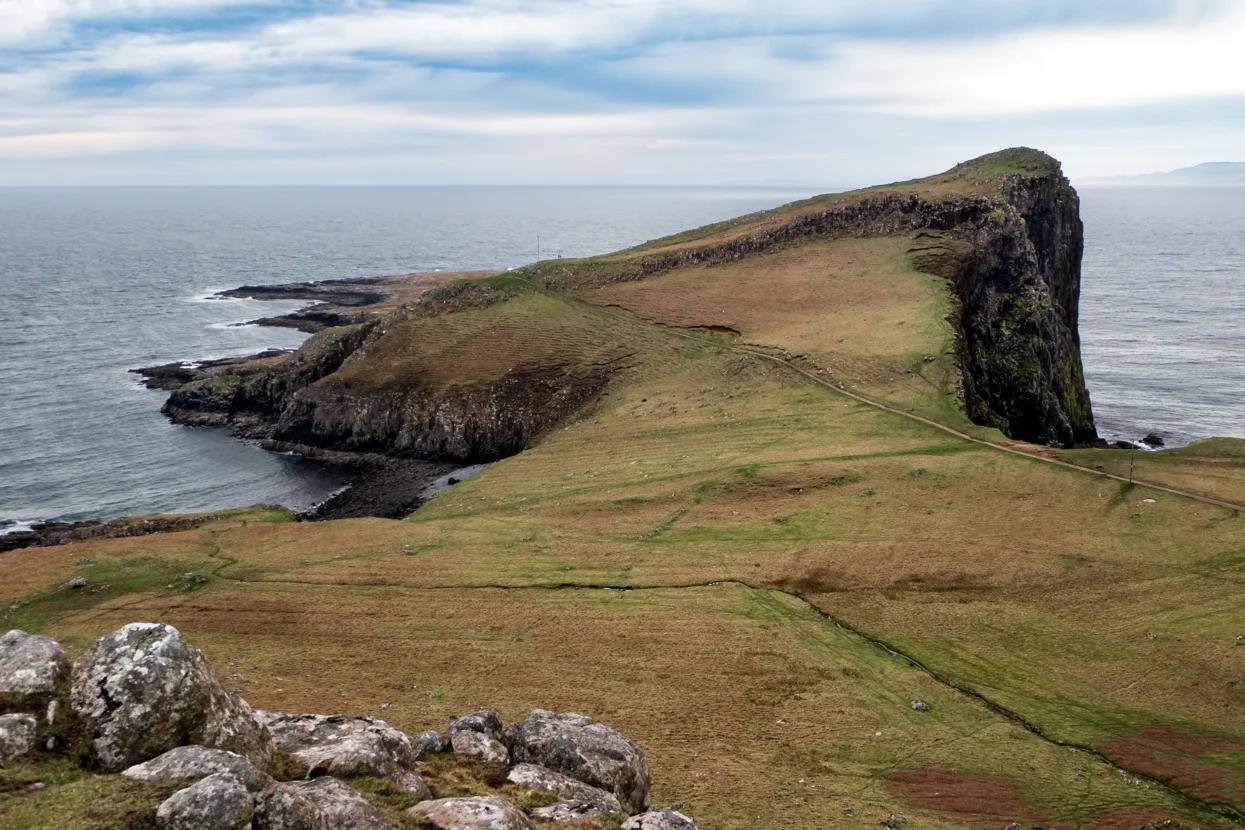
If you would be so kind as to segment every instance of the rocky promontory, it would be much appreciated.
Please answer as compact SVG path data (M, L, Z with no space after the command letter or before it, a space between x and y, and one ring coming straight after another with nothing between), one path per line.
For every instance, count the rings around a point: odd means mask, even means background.
M272 449L363 464L372 472L408 485L372 489L399 494L374 510L359 489L347 514L403 515L416 507L424 484L457 465L487 462L518 453L598 398L616 373L632 364L639 330L617 338L600 336L604 322L585 307L595 301L589 289L656 278L667 273L749 260L774 251L837 239L899 237L908 240L910 260L920 271L944 277L952 288L956 389L961 407L974 423L997 428L1011 438L1065 448L1098 443L1083 374L1077 325L1083 235L1078 198L1054 158L1022 148L988 156L958 166L940 176L799 203L692 235L596 259L541 262L510 275L463 280L397 278L245 287L225 293L230 296L320 300L315 334L295 352L266 352L250 358L136 369L151 386L172 392L162 411L178 424L223 427ZM395 458L414 472L395 474Z

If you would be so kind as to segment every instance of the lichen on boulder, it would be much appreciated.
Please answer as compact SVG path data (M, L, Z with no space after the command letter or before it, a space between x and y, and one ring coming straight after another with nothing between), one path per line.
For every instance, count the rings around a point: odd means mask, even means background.
M627 813L638 813L649 807L650 773L643 751L636 743L612 728L579 714L560 714L537 709L520 722L507 727L504 736L513 762L535 764L612 793Z
M101 765L114 771L151 759L177 747L192 744L237 752L262 769L268 767L273 749L271 736L244 700L225 689L202 652L190 645L172 625L134 622L100 639L75 664L72 676L71 705L84 722Z
M25 695L54 692L60 684L70 674L71 664L64 650L56 641L44 636L32 635L20 630L13 630L0 637L0 693Z

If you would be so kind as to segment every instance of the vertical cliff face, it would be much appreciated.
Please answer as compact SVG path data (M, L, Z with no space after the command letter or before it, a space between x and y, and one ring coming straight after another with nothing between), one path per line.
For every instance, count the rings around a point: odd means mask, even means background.
M1097 438L1089 395L1084 383L1078 326L1083 228L1079 215L1079 198L1052 159L1033 175L1010 174L1001 178L1000 195L989 214L976 226L961 226L952 232L970 242L972 252L953 278L959 302L959 353L967 414L976 423L997 427L1010 437L1037 443L1065 446L1089 443Z

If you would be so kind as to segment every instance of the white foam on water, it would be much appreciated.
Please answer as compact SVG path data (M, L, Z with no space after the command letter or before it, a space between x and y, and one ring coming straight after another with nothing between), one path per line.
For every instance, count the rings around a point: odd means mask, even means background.
M8 520L11 522L0 526L0 536L10 535L11 534L32 531L35 525L42 523L40 520L27 521L17 520Z

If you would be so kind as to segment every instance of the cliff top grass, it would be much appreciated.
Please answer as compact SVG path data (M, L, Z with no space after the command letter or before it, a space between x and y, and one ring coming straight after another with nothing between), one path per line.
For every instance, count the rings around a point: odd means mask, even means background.
M441 494L405 521L261 522L238 517L185 532L0 554L0 587L10 623L57 637L76 655L96 637L137 618L174 623L219 666L235 665L247 700L268 710L376 715L407 731L444 727L448 716L497 705L510 720L536 707L584 712L619 728L646 748L660 803L684 802L703 829L877 827L893 813L922 828L1002 827L1131 830L1170 819L1183 827L1240 828L1245 797L1245 524L1240 512L1097 476L1093 467L1124 464L1128 453L1065 453L1090 469L1065 468L969 441L936 424L1007 444L997 432L969 426L958 408L946 281L919 269L913 251L929 241L905 236L818 241L728 264L686 269L564 296L537 290L522 271L452 296L504 294L505 301L395 322L375 354L385 359L352 369L351 383L391 383L401 372L422 372L450 390L455 377L498 378L519 364L577 366L628 355L600 398L531 447ZM1241 492L1240 442L1222 441L1144 457L1173 482L1217 481L1215 493ZM969 187L975 176L1043 173L1041 158L1006 152L927 186ZM210 579L190 593L172 588L163 575L198 569ZM113 587L88 598L60 585L77 573ZM889 412L844 393L893 406Z
M1011 148L961 163L941 174L855 190L821 195L653 240L616 253L595 257L539 263L526 269L538 277L552 269L571 269L606 270L620 261L684 248L713 245L789 222L802 216L828 209L845 207L871 197L900 193L938 197L997 196L1002 183L1009 176L1037 177L1062 176L1059 162L1043 152L1027 148Z

